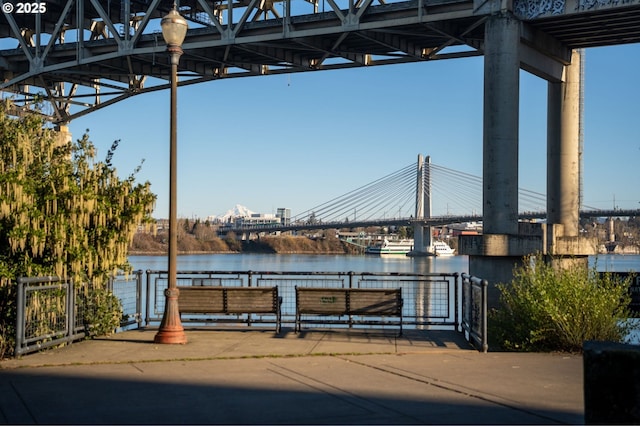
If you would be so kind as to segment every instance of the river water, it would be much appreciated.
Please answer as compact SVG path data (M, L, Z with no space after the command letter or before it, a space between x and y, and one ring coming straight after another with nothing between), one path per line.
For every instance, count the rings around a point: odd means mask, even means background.
M329 255L281 254L248 254L221 254L179 255L177 261L179 271L245 271L330 272L396 272L413 273L436 272L448 273L455 272L466 272L468 268L468 258L464 256L458 256L435 258L411 258L404 256ZM167 256L130 256L129 261L135 269L167 270Z
M247 253L245 254L213 254L179 255L177 261L179 271L246 271L331 272L384 272L413 273L468 273L468 256L410 258L405 256L338 255L273 254L263 254ZM640 271L640 255L600 255L590 257L590 264L600 271L619 272ZM129 256L129 261L135 270L167 270L167 256L136 256Z

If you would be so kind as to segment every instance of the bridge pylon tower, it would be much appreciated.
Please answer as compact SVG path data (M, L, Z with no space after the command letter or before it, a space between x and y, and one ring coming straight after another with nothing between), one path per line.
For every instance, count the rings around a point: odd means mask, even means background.
M435 255L432 249L432 231L431 226L425 226L423 222L425 218L430 218L432 213L431 186L430 168L431 160L430 155L425 158L419 153L417 164L416 198L415 207L415 216L416 220L413 225L414 243L413 250L408 254L411 256L431 256Z

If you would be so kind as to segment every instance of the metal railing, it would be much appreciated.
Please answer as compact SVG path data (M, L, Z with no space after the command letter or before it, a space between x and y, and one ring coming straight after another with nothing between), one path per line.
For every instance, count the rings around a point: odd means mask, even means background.
M76 307L76 299L73 281L50 276L33 278L18 278L17 306L16 343L15 352L16 356L80 339L85 336L84 326L78 326L78 311Z
M107 290L113 293L121 301L123 312L122 320L119 327L125 328L136 324L139 327L142 322L142 312L143 304L142 300L143 292L143 276L144 272L140 269L129 274L120 274L110 278L107 286Z
M459 294L459 273L439 274L329 272L277 272L255 271L177 271L177 286L207 285L271 287L278 286L279 295L283 298L281 320L283 324L295 325L295 287L364 288L401 288L404 301L403 314L403 325L412 328L444 327L460 331ZM145 324L150 325L161 321L165 302L164 291L167 286L167 272L147 270L146 275L146 295ZM223 323L224 316L220 315L194 316L183 316L182 321L207 324L214 323L217 318ZM268 315L260 315L260 322L268 322ZM243 315L239 315L234 320L242 319ZM244 318L249 319L248 313Z
M16 356L83 339L88 335L84 309L87 286L76 286L72 280L51 276L43 277L22 277L17 279L16 343L14 352ZM107 285L107 290L113 293L122 302L123 316L119 327L125 327L141 323L142 295L142 270L129 275L118 275L111 278Z
M462 273L462 326L467 340L475 346L479 350L483 352L488 352L487 329L487 293L488 281L475 277Z
M401 288L403 300L402 322L405 329L447 329L461 332L479 350L487 352L487 281L462 273L430 273L426 274L404 273L221 271L177 271L177 286L219 286L278 287L279 294L283 299L281 320L283 324L295 325L295 287L346 288ZM54 277L18 278L16 340L15 354L20 355L85 338L88 334L82 303L87 286L76 287L72 281ZM167 287L167 272L146 270L146 286L143 285L143 271L136 271L128 275L117 275L108 282L107 289L120 299L123 310L121 328L153 325L161 321L165 302L164 291ZM184 315L182 321L205 325L224 321L226 315ZM245 319L254 326L269 322L271 316L252 314L260 323L251 323L251 314L236 315L235 321ZM334 323L324 327L337 327ZM372 327L362 323L359 327Z

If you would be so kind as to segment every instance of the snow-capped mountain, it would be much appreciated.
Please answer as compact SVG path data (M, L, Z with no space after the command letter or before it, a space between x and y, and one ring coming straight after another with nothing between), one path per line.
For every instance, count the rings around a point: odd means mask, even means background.
M216 216L210 216L208 220L217 220L221 222L225 222L229 221L229 219L237 217L249 217L255 213L243 205L237 204L234 207L222 215Z

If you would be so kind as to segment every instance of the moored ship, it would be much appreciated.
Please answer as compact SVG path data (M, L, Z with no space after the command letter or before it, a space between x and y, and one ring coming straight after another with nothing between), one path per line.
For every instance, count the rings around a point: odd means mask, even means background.
M421 254L417 252L414 252L414 240L412 239L390 240L385 238L384 240L375 244L371 245L366 248L365 253L370 254L382 255L386 254L401 255L414 255L451 256L455 255L455 249L451 248L445 241L434 241L429 249L425 253Z
M370 254L383 255L387 254L400 255L405 255L413 250L413 239L389 240L385 238L385 239L378 243L368 246L365 251L366 254Z
M446 242L442 241L434 241L432 244L432 252L437 256L453 256L455 253L455 249L451 248Z

